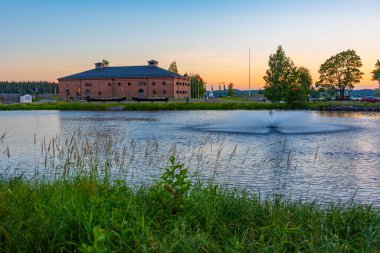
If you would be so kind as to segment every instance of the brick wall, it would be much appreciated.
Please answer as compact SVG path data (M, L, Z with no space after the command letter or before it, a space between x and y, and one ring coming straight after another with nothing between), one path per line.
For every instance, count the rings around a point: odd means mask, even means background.
M190 91L189 80L182 78L136 78L122 79L117 78L113 79L97 79L75 80L63 80L59 81L59 96L61 100L66 100L67 96L70 99L76 99L80 97L83 99L88 96L95 98L100 98L137 97L139 90L143 91L145 97L158 97L181 98L185 98L187 95L190 96ZM66 94L68 89L68 95Z

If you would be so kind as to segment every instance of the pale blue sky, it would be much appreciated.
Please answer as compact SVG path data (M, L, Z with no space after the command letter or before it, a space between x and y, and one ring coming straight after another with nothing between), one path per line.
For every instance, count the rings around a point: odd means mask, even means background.
M237 87L244 88L248 86L248 48L252 48L252 79L253 87L261 87L269 55L281 44L297 65L303 65L312 71L314 79L318 78L317 70L322 62L333 54L348 49L355 49L362 58L364 64L363 71L367 74L361 84L376 86L374 82L370 81L369 73L380 56L380 35L378 27L380 20L380 0L310 0L306 1L286 0L268 0L264 1L244 0L227 1L223 0L195 0L191 1L155 0L110 1L72 0L27 1L15 0L1 0L0 29L0 80L55 80L59 77L92 68L94 63L104 58L109 60L112 65L141 65L153 58L158 60L161 67L167 68L172 60L176 60L181 72L199 72L209 83L234 82Z

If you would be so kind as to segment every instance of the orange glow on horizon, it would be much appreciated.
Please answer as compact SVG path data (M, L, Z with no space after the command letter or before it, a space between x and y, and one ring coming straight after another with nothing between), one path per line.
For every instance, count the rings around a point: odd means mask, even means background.
M57 82L57 79L61 77L77 73L90 69L90 67L81 67L79 66L71 68L60 68L48 67L47 71L43 71L35 66L31 69L27 69L23 70L19 69L15 70L9 69L8 70L1 66L0 73L1 81L30 81L43 80ZM205 67L198 71L186 71L189 73L199 73L207 83L208 89L213 83L214 88L219 84L223 85L223 83L227 85L232 82L237 89L248 89L248 69L237 69L220 70L213 68L206 69ZM364 74L360 84L355 85L355 89L362 89L367 88L371 89L378 88L379 84L375 81L372 81L371 72L373 69L367 66L362 68ZM259 69L251 69L251 89L262 89L266 83L263 79L266 69L263 66ZM313 80L314 84L318 79L319 75L317 71L312 71Z

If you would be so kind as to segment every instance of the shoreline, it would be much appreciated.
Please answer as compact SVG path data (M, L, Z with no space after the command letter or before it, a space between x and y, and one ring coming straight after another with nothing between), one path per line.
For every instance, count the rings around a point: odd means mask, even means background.
M292 107L286 104L263 103L257 102L196 102L188 103L180 102L158 103L105 103L63 102L56 102L52 103L15 104L0 104L0 111L29 110L50 110L73 111L170 111L175 110L179 111L196 110L304 110L321 111L372 112L380 112L380 103L373 104L369 103L345 102L328 102L308 103L299 107Z

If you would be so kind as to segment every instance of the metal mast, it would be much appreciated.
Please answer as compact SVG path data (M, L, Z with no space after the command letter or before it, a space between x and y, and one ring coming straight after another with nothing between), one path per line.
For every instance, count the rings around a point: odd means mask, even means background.
M249 90L248 94L250 97L250 90L251 92L250 83L250 48L249 50Z

